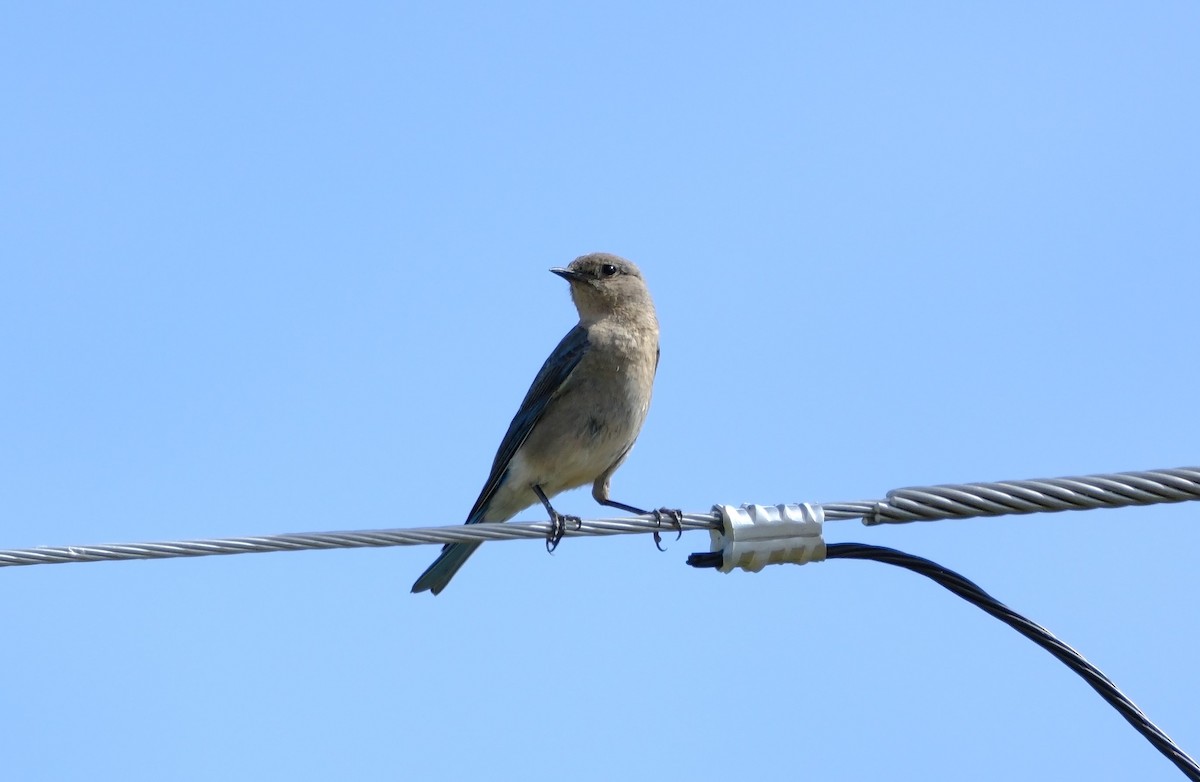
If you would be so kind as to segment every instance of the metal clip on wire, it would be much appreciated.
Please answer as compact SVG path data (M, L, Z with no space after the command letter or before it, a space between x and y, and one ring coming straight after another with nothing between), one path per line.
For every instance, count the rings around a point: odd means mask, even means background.
M714 567L727 574L736 568L757 573L767 565L787 563L801 564L825 560L826 547L822 534L824 514L821 506L806 503L798 505L744 505L739 508L728 505L717 505L712 509L721 516L723 529L710 531L712 548L708 554L698 554L689 559L689 564L699 567Z

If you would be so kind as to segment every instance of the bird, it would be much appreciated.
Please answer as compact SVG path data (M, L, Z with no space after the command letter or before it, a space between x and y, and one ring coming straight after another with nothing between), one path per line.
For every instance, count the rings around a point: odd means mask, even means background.
M599 504L637 514L652 513L661 524L664 513L680 527L681 512L669 508L647 511L610 499L610 481L633 447L648 412L659 359L659 325L652 299L639 267L618 255L597 252L580 256L566 266L549 269L567 281L580 320L562 339L538 372L503 437L482 490L467 517L465 524L506 521L539 501L550 516L553 531L547 541L548 550L554 549L568 521L579 523L578 517L562 515L549 502L558 493L592 483L592 496ZM481 543L446 543L436 561L413 583L412 592L440 593Z

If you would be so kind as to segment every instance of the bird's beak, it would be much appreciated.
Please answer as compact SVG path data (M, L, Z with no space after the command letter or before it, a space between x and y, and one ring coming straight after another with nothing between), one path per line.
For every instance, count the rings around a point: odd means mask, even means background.
M563 278L569 282L576 282L581 280L581 274L566 268L556 267L550 269L551 272Z

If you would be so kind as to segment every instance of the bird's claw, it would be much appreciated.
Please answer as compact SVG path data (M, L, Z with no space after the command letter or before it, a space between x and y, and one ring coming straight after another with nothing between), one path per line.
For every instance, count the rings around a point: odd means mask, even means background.
M682 525L682 521L683 515L681 510L677 509L664 508L655 509L651 512L654 517L657 524L661 527L663 523L664 517L671 521L677 533L677 541L681 538L683 530ZM661 544L661 535L656 529L653 533L653 537L656 547L660 551L665 551Z
M551 529L546 538L546 548L548 553L552 553L556 549L565 533L567 522L573 522L576 530L582 529L582 521L580 517L576 516L560 514L556 512L552 515L551 524Z

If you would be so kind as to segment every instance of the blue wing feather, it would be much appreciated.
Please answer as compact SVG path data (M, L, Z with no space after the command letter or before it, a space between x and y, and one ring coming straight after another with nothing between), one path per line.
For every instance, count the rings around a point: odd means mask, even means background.
M536 376L500 444L487 480L467 519L467 524L480 522L493 496L502 484L512 459L542 416L547 406L564 384L588 350L587 330L578 324L567 333L547 359Z
M587 352L588 342L586 329L577 325L560 342L539 371L511 423L499 447L487 480L467 519L468 524L481 522L497 490L502 486L513 458L543 415L549 403L561 389ZM436 595L441 592L458 570L481 544L477 543L455 543L444 546L438 558L417 580L412 588L412 592L431 591Z

